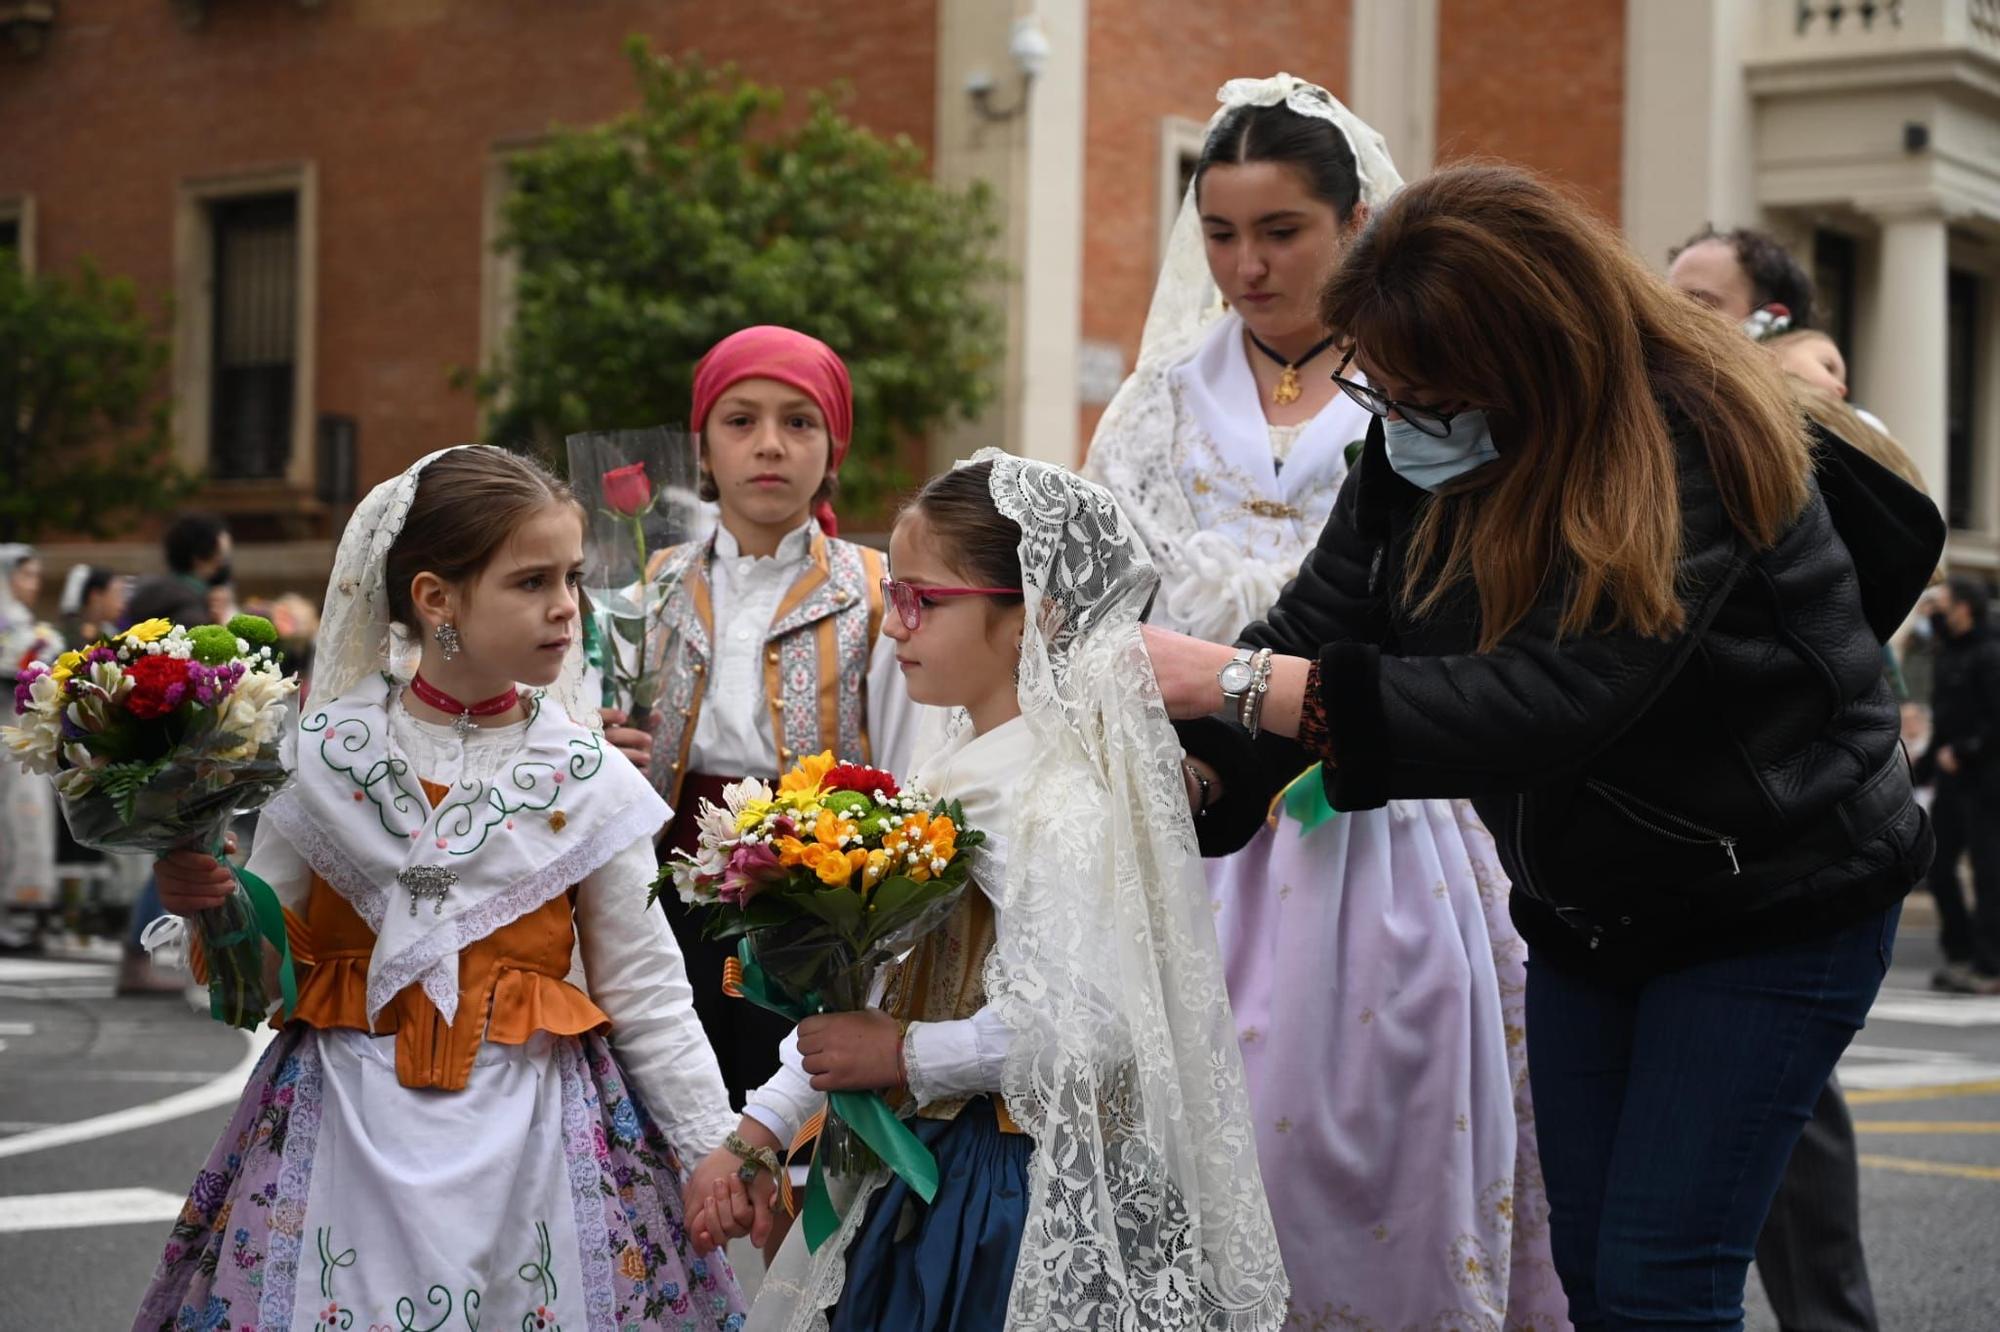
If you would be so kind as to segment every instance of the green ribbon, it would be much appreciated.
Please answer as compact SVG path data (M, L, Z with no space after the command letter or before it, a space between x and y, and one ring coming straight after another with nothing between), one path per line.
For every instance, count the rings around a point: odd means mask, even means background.
M1300 825L1300 835L1304 836L1336 817L1338 813L1327 800L1322 765L1315 764L1290 783L1279 796L1279 804L1284 814Z
M936 1159L879 1094L871 1091L830 1091L828 1112L842 1121L927 1203L934 1200L939 1183ZM746 1000L795 1022L824 1010L816 993L808 993L803 1003L794 1004L776 994L767 976L752 958L748 938L739 941L738 956L742 969L741 989ZM840 1217L833 1205L823 1174L823 1153L815 1147L800 1217L809 1251L815 1251L839 1229Z
M261 877L231 863L222 852L219 842L213 853L219 862L229 869L243 889L251 908L254 931L275 949L279 958L278 977L283 1001L279 1019L287 1019L296 1010L298 994L294 960L284 919L284 910L274 890ZM229 1025L240 1025L230 1016L215 958L211 958L209 988L211 1018ZM214 941L218 950L240 943L245 936L237 934ZM263 1023L263 1014L258 1014L243 1026L252 1030Z

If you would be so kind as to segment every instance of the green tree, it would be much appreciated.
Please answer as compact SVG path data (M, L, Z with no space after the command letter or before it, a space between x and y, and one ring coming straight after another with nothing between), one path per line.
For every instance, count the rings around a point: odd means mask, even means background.
M819 336L842 354L853 378L857 422L843 492L863 503L906 480L899 462L909 441L952 419L975 416L993 392L988 372L999 356L1000 320L984 293L1004 270L992 256L998 226L988 190L945 190L929 179L921 152L903 136L888 141L848 121L829 92L813 92L803 118L785 116L783 94L743 79L734 67L658 56L637 37L627 44L641 95L639 108L597 128L560 131L551 142L517 158L500 244L519 258L516 318L500 367L477 383L491 407L489 439L554 446L568 432L686 422L695 362L717 340L747 325L779 323Z
M73 278L25 275L11 251L0 250L0 539L29 539L55 531L107 536L136 514L167 508L188 494L192 483L169 459L166 404L158 390L167 347L140 312L132 282L107 277L86 261Z

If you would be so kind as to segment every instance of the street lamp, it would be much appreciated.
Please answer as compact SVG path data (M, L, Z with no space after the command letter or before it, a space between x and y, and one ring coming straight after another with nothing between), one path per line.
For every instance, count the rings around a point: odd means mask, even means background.
M1045 69L1052 53L1052 47L1037 18L1030 15L1014 20L1010 37L1009 52L1020 78L1020 93L1013 105L1005 108L995 106L993 99L997 83L994 77L984 66L969 72L965 87L981 117L989 121L1000 122L1012 119L1025 109L1032 84Z

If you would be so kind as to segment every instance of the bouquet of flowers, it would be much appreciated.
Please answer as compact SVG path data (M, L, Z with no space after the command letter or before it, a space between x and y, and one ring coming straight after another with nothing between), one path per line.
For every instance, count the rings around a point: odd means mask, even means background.
M296 680L279 669L274 626L262 617L238 615L225 626L180 627L164 619L145 620L116 636L24 669L16 684L14 706L20 723L0 730L0 738L26 771L51 775L67 822L78 844L110 852L160 853L201 847L220 855L224 834L235 814L263 806L288 779L278 748ZM213 1016L232 1025L254 1029L267 1013L263 944L269 939L280 952L280 979L288 1009L295 996L280 906L267 884L232 866L239 888L228 901L198 917L195 930L206 960Z
M605 679L605 704L627 706L634 725L644 729L660 688L649 668L649 638L673 585L654 576L650 567L659 553L693 538L703 515L696 489L698 466L694 442L685 432L654 428L576 434L566 438L571 485L587 510L585 587L593 610L585 622L586 645Z
M662 867L654 896L671 886L688 905L709 908L703 927L708 938L739 939L730 992L795 1020L816 1013L860 1010L876 970L944 920L968 885L970 852L985 840L982 832L964 827L962 809L901 788L891 774L860 765L837 763L830 752L801 760L774 789L755 778L726 787L722 807L704 799L698 810L699 839L694 853L679 852ZM856 1176L886 1161L928 1202L936 1192L936 1162L877 1093L834 1091L813 1163L804 1210L806 1237L815 1250L838 1224L821 1176L821 1168Z

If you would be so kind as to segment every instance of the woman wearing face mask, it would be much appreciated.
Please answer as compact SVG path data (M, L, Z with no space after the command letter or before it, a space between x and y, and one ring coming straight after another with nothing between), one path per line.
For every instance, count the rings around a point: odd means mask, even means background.
M1670 291L1590 214L1522 171L1461 166L1406 188L1377 211L1324 294L1322 317L1349 343L1342 387L1381 418L1299 578L1240 640L1255 651L1251 690L1226 689L1230 649L1149 629L1154 663L1171 711L1192 720L1230 707L1240 724L1191 720L1183 735L1221 796L1202 835L1220 846L1259 827L1278 772L1318 758L1333 806L1365 809L1395 798L1470 796L1493 832L1513 884L1513 914L1531 948L1527 985L1529 1059L1557 1266L1578 1328L1741 1328L1744 1279L1756 1236L1800 1127L1881 984L1903 896L1929 863L1933 841L1897 745L1897 708L1880 668L1879 638L1915 601L1942 542L1942 530L1841 532L1816 486L1805 428L1773 363L1742 355L1739 331Z
M1562 1299L1553 1271L1521 1042L1524 945L1505 913L1507 880L1469 803L1413 800L1337 817L1316 796L1321 781L1302 759L1282 775L1301 780L1246 848L1206 863L1265 1177L1299 1323L1407 1327L1440 1318L1552 1326ZM1341 355L1318 310L1318 297L1348 242L1402 183L1379 135L1321 88L1284 76L1225 85L1164 263L1137 370L1104 415L1085 469L1116 494L1164 576L1151 621L1222 644L1264 613L1313 547L1372 417L1329 378ZM1191 803L1204 805L1200 778L1189 778Z

